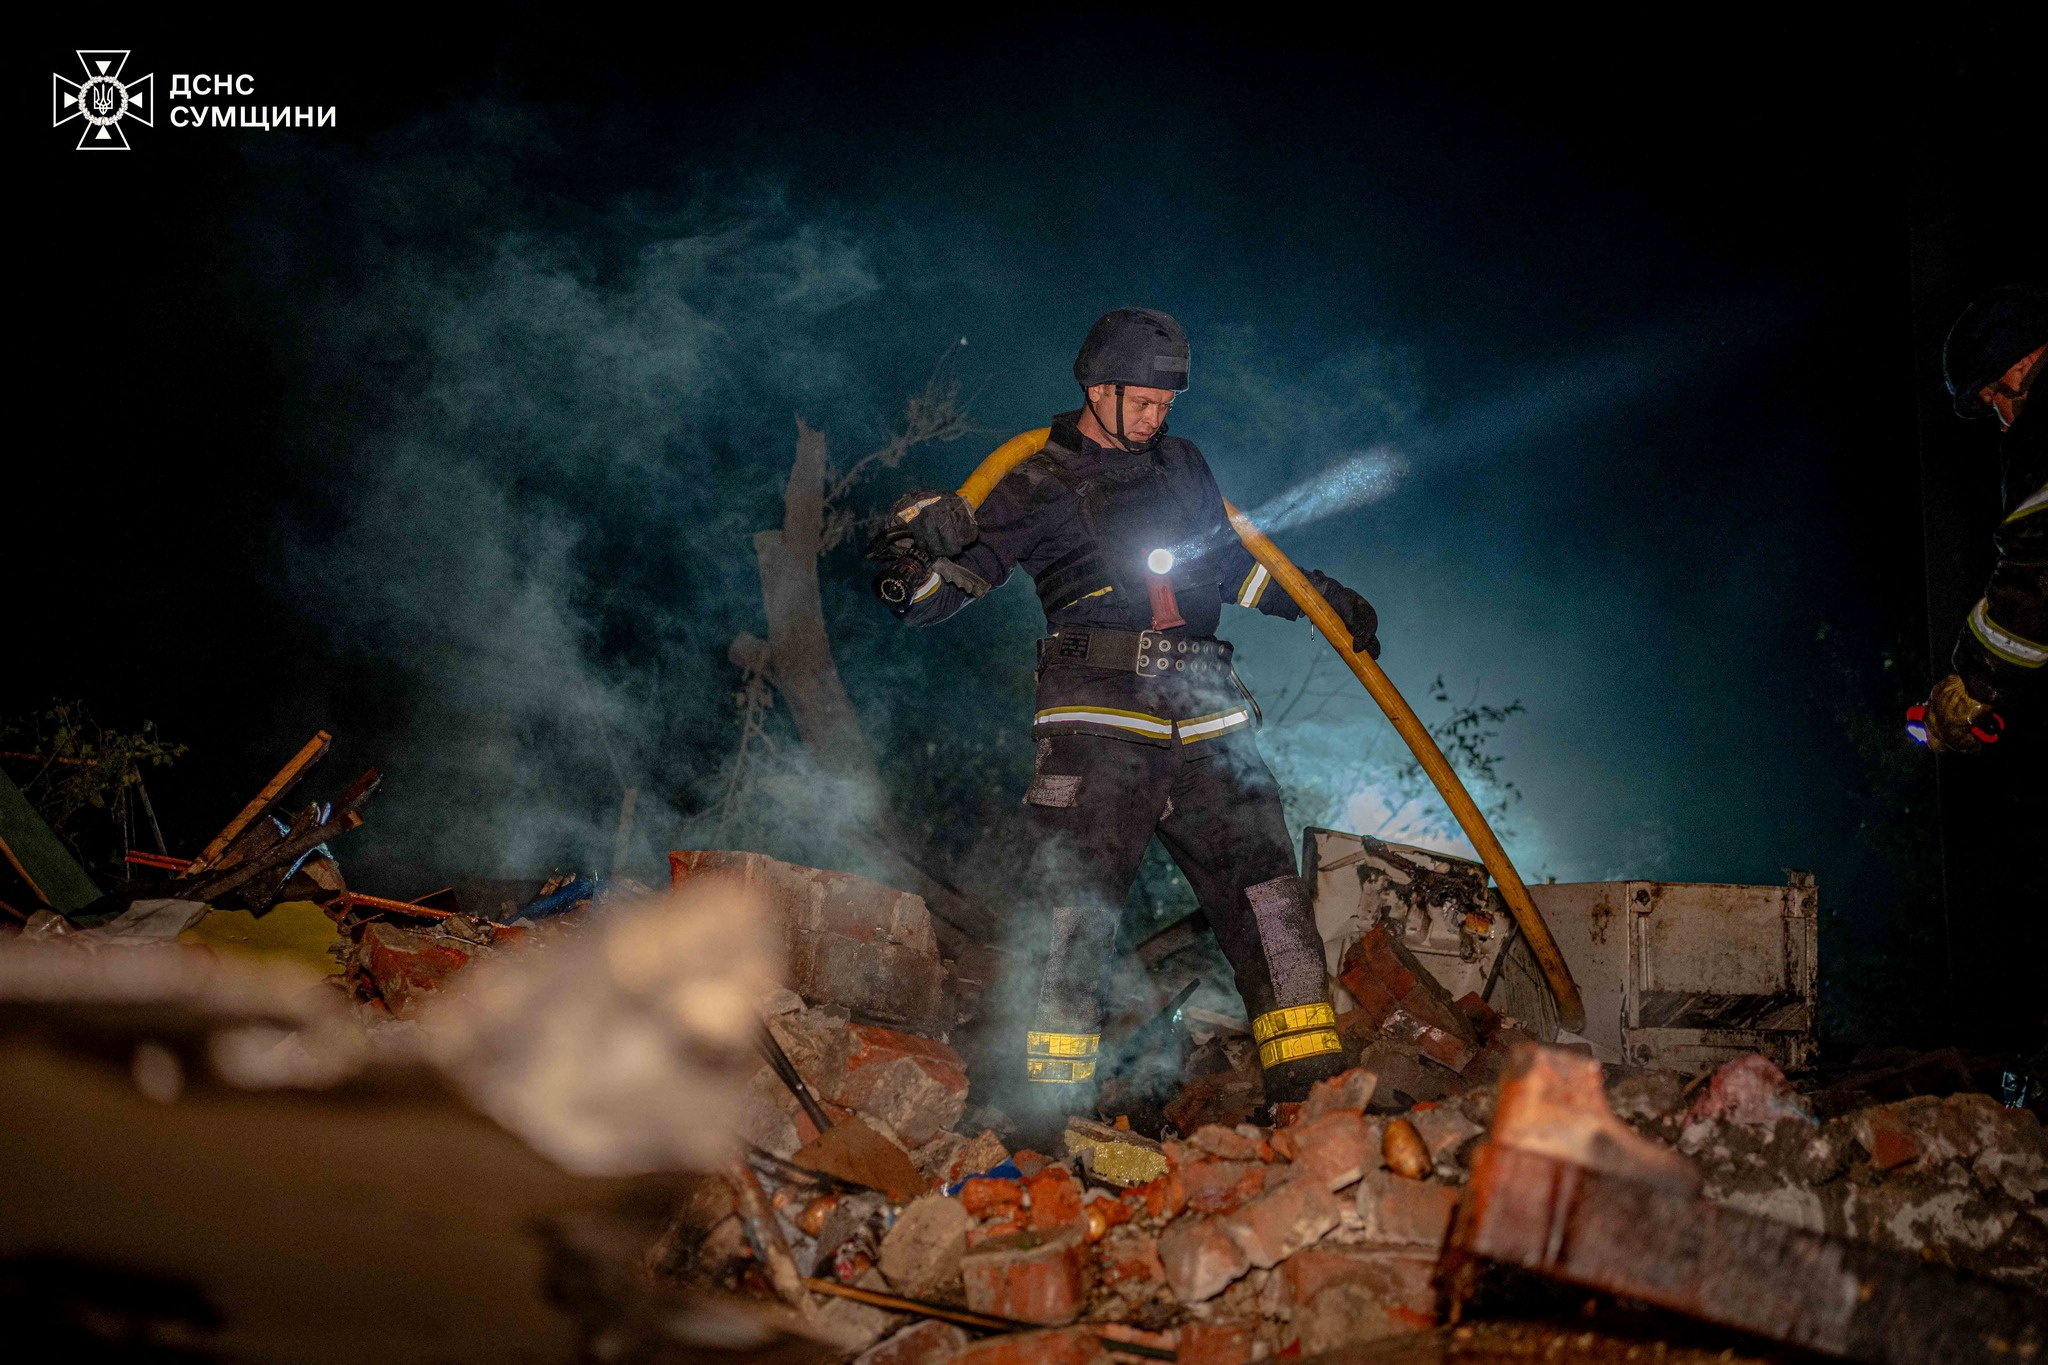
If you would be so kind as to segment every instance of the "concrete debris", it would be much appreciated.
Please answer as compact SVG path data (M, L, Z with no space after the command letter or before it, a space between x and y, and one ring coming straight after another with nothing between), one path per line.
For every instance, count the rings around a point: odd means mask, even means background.
M759 903L741 884L709 879L634 909L620 909L542 952L500 953L465 973L421 1018L428 1053L482 1111L570 1170L619 1176L652 1170L713 1168L732 1156L743 1085L758 1063L756 1004L778 979L776 946Z

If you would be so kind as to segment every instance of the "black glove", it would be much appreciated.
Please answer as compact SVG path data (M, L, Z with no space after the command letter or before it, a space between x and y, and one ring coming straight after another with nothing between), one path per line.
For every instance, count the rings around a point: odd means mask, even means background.
M892 530L899 523L901 531L910 537L920 553L929 559L951 558L979 538L973 510L958 493L923 488L906 494L892 505Z
M1351 635L1351 649L1377 659L1382 651L1377 637L1377 612L1363 596L1318 570L1305 575L1340 617Z

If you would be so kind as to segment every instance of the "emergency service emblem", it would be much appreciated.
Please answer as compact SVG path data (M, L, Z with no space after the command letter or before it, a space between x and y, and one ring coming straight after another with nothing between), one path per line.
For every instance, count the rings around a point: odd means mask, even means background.
M126 82L121 77L131 50L76 50L86 79L79 83L53 72L53 127L60 127L78 118L83 120L78 150L131 150L123 125L127 120L153 127L153 75L147 74Z

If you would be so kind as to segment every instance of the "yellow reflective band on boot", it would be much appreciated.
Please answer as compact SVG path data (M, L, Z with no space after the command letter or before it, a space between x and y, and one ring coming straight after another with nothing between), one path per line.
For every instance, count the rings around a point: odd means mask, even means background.
M1287 1034L1264 1044L1259 1048L1260 1066L1268 1069L1289 1062L1329 1054L1341 1053L1343 1049L1339 1035L1332 1029L1325 1028L1303 1033Z
M1287 1007L1260 1015L1253 1023L1253 1036L1257 1042L1264 1044L1280 1035L1315 1028L1333 1028L1337 1020L1332 1004L1320 1003Z
M1100 1035L1031 1031L1027 1035L1027 1055L1045 1057L1087 1058L1096 1056L1099 1050Z
M1077 1034L1034 1030L1027 1033L1027 1080L1035 1082L1070 1083L1091 1079L1095 1073L1100 1034Z

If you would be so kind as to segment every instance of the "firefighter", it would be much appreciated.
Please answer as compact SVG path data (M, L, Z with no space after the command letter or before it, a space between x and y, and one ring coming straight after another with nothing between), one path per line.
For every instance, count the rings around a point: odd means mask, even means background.
M1169 411L1189 380L1190 347L1180 324L1163 312L1133 308L1108 313L1089 331L1073 368L1085 402L1054 419L1046 446L999 482L977 512L956 494L920 489L897 502L893 533L910 537L930 570L893 610L912 626L941 622L1021 569L1033 579L1047 622L1036 652L1035 772L1024 798L1032 855L1031 893L1051 918L1050 946L1023 1057L1034 1103L1048 1113L1074 1112L1090 1102L1119 913L1149 841L1157 834L1188 880L1231 965L1258 1045L1268 1101L1292 1101L1343 1064L1320 939L1283 816L1279 791L1253 740L1257 708L1232 669L1233 646L1216 635L1225 602L1291 620L1303 614L1228 530L1220 489L1197 446L1167 431ZM1378 656L1377 614L1362 596L1322 574L1310 575L1361 650Z
M1995 290L1972 303L1953 325L1943 348L1944 375L1959 417L1996 417L2004 433L2001 445L2004 517L1993 538L1998 558L1985 593L1971 610L1952 654L1952 672L1935 684L1925 704L1909 711L1908 728L1932 750L1971 753L1994 741L2015 712L2036 711L2048 654L2048 405L2029 413L2027 397L2043 369L2048 343L2048 286L2020 283Z

